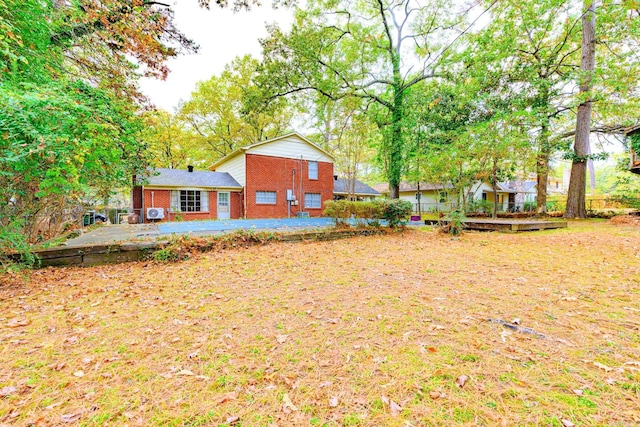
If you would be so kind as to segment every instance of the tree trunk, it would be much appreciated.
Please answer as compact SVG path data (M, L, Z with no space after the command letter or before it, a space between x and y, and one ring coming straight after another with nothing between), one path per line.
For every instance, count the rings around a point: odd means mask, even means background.
M402 121L404 113L404 89L402 85L402 78L400 70L400 57L396 51L392 59L394 84L393 89L394 94L392 114L392 127L389 158L389 171L390 199L399 199L399 187L402 174L404 141L403 138Z
M549 171L549 163L551 151L549 140L549 127L550 125L548 116L545 115L544 120L541 126L541 131L539 141L538 153L536 159L537 190L536 207L536 213L543 216L547 214L547 187ZM542 98L544 105L548 105L549 103L548 89L545 89Z
M565 215L566 218L586 218L586 208L585 203L587 162L589 153L590 120L592 107L590 94L592 83L592 74L595 67L595 42L596 6L594 1L587 6L589 0L585 0L585 12L582 18L582 52L581 65L582 81L580 85L580 98L585 99L578 107L574 148L574 156L571 171Z
M497 218L498 208L497 185L497 161L495 157L494 156L491 184L492 182L493 197L494 201L493 208L492 218L495 219Z
M547 214L547 210L546 206L547 202L547 187L549 167L550 152L546 151L544 152L539 152L536 160L537 182L537 190L536 213L543 216Z

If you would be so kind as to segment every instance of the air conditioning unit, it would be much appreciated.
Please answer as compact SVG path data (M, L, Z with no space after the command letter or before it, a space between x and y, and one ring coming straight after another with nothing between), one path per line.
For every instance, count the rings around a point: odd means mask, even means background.
M164 217L164 209L162 208L155 208L151 207L153 208L147 208L146 215L147 219L163 219Z

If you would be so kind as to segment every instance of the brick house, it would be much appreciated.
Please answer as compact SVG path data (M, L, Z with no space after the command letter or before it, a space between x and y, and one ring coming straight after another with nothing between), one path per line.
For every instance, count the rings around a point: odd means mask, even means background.
M135 213L139 215L141 222L160 221L239 218L282 218L290 216L322 216L325 202L334 198L333 156L321 148L297 133L287 135L259 142L240 148L218 161L207 171L167 169L153 169L145 179L137 179L132 192L132 203Z
M314 217L322 215L325 201L333 199L334 184L333 167L333 156L301 135L293 133L287 135L255 143L236 150L211 166L210 170L220 173L227 173L234 177L243 188L243 218L274 218L301 215Z
M139 215L141 222L148 222L158 220L171 221L179 219L186 220L219 219L239 218L242 214L242 193L243 189L233 177L227 173L203 171L196 171L190 166L188 170L168 169L159 168L149 171L148 176L135 178L135 183L132 193L132 203L135 213Z

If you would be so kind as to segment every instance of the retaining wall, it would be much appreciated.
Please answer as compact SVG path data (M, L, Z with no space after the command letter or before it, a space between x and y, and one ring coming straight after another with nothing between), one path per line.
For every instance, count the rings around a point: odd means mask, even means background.
M52 248L33 252L40 260L39 267L60 266L87 266L110 263L118 263L143 260L148 259L154 252L167 246L167 241L129 243L105 245L91 245L74 247ZM334 240L358 236L382 234L384 230L370 229L361 230L337 230L311 231L296 233L287 233L279 234L276 242L294 242ZM19 260L20 254L13 254L12 258Z

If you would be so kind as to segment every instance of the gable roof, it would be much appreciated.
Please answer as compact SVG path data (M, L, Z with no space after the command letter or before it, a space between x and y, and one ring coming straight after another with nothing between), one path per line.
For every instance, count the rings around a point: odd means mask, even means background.
M502 183L502 185L514 190L518 193L535 193L536 191L537 182L532 180L528 180L524 181L520 180L513 180L508 182Z
M293 132L288 134L258 142L239 148L215 162L209 169L214 170L220 165L235 157L252 149L260 146L293 137L299 138L302 141L318 150L333 160L335 160L335 157L327 151L309 140L297 132Z
M452 184L438 184L426 183L420 182L420 191L447 190L454 188ZM417 184L405 182L401 182L399 186L399 192L417 192L418 190ZM375 190L381 193L389 193L389 183L382 183L374 186Z
M186 187L200 187L223 188L242 188L240 184L228 173L224 172L196 171L191 172L184 170L163 168L149 169L150 176L148 176L146 186Z
M380 193L374 189L358 180L355 180L354 191L352 192L356 195L380 196ZM349 179L334 179L334 194L348 194L349 192L348 187Z

